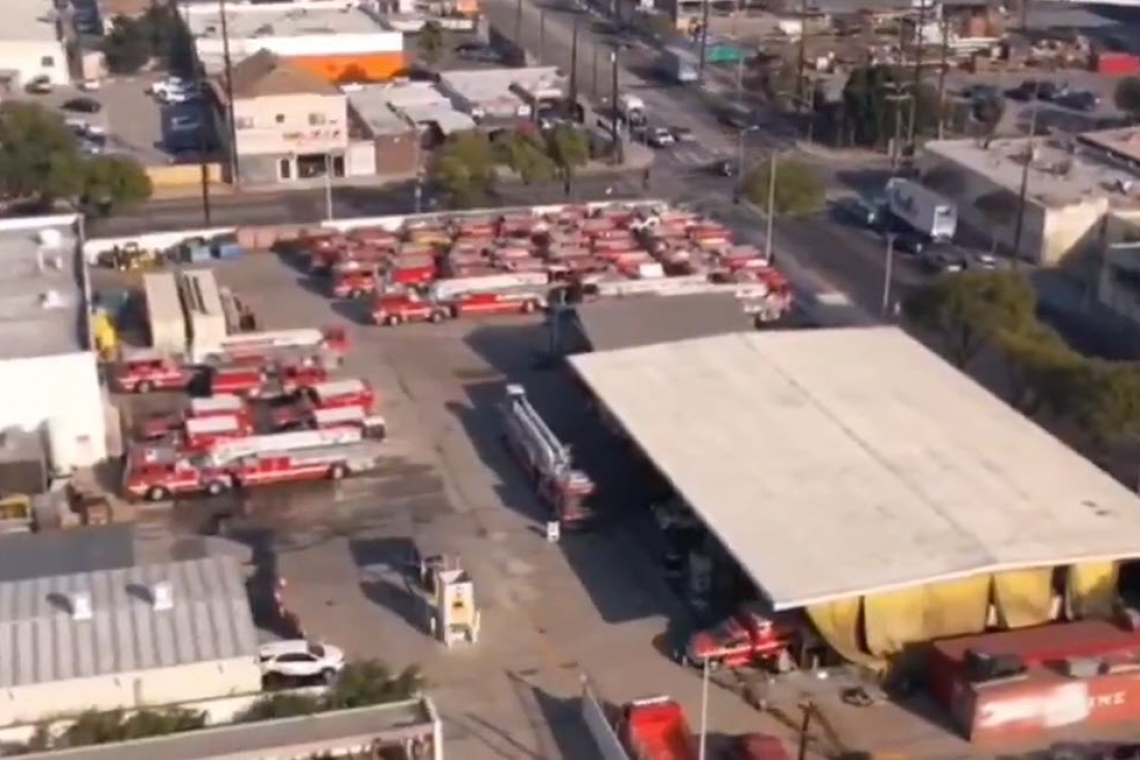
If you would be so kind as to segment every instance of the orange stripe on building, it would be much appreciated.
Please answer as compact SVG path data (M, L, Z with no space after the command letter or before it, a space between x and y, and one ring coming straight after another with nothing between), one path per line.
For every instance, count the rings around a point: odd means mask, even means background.
M333 83L380 81L389 79L405 68L404 54L400 51L369 54L323 55L289 56L288 61Z

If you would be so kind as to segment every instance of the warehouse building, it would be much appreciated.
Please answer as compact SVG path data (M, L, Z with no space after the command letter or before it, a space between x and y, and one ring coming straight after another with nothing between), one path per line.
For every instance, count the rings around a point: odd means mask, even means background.
M52 467L61 474L107 458L107 404L100 386L96 355L91 346L88 316L88 279L78 245L79 219L73 215L0 220L0 399L0 431L12 428L43 434Z
M12 0L4 5L4 23L0 35L0 79L5 79L8 92L17 94L34 79L45 78L54 85L66 85L70 80L69 65L59 16L50 0Z
M439 83L440 90L452 98L458 107L473 118L503 121L531 116L533 107L555 106L567 96L568 81L556 67L534 67L447 71L440 74Z
M1036 138L1028 174L1026 201L1019 248L1022 259L1048 266L1097 254L1102 243L1101 223L1108 213L1140 209L1140 187L1135 184L1140 175L1128 166L1095 151L1078 147L1071 138ZM934 141L926 144L918 162L929 185L956 201L961 222L994 237L1000 246L1012 250L1015 240L1021 183L1027 156L1027 142L1023 139L997 139L986 144L973 140Z
M178 3L187 27L194 40L196 53L208 72L214 74L224 71L227 39L231 64L236 64L262 50L271 52L331 83L378 81L388 79L405 68L402 33L391 28L368 5L351 0L295 0L287 3L225 3L225 30L218 3Z
M38 556L23 553L33 572L12 573L10 563L3 563L0 581L0 725L27 723L83 711L158 706L258 692L262 684L257 659L257 638L238 559L222 556L156 564L124 565L122 554L131 548L121 536L112 536L78 552L88 560L61 574L38 574L36 570L57 559L43 555L52 547L40 544Z
M985 630L989 625L1017 628L1042 624L1064 613L1073 618L1105 614L1116 600L1117 563L1140 556L1140 498L897 328L871 327L741 333L573 356L569 361L597 400L605 418L628 437L709 530L707 553L713 564L689 563L690 583L715 599L720 581L742 577L776 610L801 610L836 651L851 661L873 662L914 642Z

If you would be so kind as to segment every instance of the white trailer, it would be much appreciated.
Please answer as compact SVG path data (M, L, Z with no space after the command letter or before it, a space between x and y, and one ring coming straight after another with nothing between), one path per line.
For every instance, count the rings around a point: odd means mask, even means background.
M190 341L196 352L203 347L217 346L227 339L228 325L218 286L213 271L208 269L182 271L178 277L178 287L189 325Z
M886 187L887 207L891 214L921 234L935 240L950 240L956 232L958 216L956 205L932 190L912 180L897 177L888 180Z
M517 272L440 280L432 284L429 289L429 298L438 301L448 301L461 296L473 294L495 293L516 290L522 288L541 288L549 285L549 274L543 270L536 272Z
M174 273L170 272L154 272L143 274L143 291L146 304L146 312L152 347L156 350L173 354L181 354L186 350L187 340L186 322Z

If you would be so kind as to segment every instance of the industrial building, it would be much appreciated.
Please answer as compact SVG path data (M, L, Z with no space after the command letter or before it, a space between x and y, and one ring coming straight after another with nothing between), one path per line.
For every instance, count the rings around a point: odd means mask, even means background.
M6 89L10 92L21 90L34 79L45 78L55 85L66 85L70 80L69 64L59 15L50 0L14 0L5 4L4 27L0 34L0 80L6 80Z
M52 468L62 474L107 458L107 404L100 388L97 361L89 335L87 273L79 252L80 219L74 215L0 220L0 398L0 432L11 428L43 434Z
M377 81L390 78L405 67L402 33L391 28L368 5L351 0L295 0L288 3L231 3L225 6L224 22L217 3L178 3L195 46L196 53L208 72L214 74L225 70L227 52L232 66L262 50L271 52L331 83Z
M740 333L572 356L569 363L596 398L605 423L622 430L709 530L705 552L712 562L689 562L689 585L716 603L740 577L776 610L801 610L836 652L853 661L872 661L918 641L982 631L991 626L1017 628L1042 624L1064 613L1071 617L1102 614L1115 602L1117 562L1140 556L1140 498L901 331L890 327Z
M1102 242L1101 223L1108 213L1140 208L1140 196L1134 186L1138 175L1133 169L1094 150L1084 148L1070 138L1043 137L1034 139L1026 186L1027 190L1019 246L1021 259L1044 265L1054 265L1098 253ZM997 139L985 143L974 140L933 141L925 144L919 163L924 176L935 189L956 200L960 221L995 237L999 245L1011 250L1015 245L1019 199L1029 142L1024 139Z
M85 529L75 542L41 535L4 539L4 547L23 562L2 561L0 569L0 725L28 723L84 711L161 706L260 691L261 684L256 635L240 564L234 557L220 556L154 564L134 564L130 541L115 526L94 536Z
M535 106L552 105L562 101L567 95L568 81L556 67L539 66L535 67L445 71L439 75L439 90L450 96L460 109L475 119L508 120L529 116Z
M253 183L285 182L323 176L330 171L335 176L344 176L348 143L348 121L345 95L331 83L285 59L263 49L233 67L229 88L232 92L234 128L232 132L234 144L229 150L236 150L238 181ZM228 144L231 133L228 124L228 91L221 77L212 82L222 108L219 115L226 123L219 133Z

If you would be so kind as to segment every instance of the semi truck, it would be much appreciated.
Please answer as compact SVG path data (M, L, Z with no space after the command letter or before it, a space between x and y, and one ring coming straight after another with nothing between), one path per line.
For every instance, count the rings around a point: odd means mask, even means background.
M891 216L916 232L934 241L948 241L955 236L958 218L957 208L955 204L933 191L910 179L896 177L888 180L886 187L887 209Z
M682 84L696 82L699 78L699 62L690 51L676 47L670 47L665 49L658 60L657 67L662 77L672 82Z

